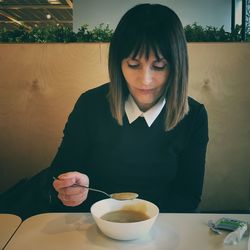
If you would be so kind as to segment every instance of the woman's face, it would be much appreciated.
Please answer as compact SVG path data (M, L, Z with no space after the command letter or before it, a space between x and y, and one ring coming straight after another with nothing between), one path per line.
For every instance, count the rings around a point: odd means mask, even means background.
M140 110L144 112L151 108L160 98L164 94L165 87L169 74L168 66L168 62L160 55L159 61L157 59L152 51L151 51L147 60L145 56L138 56L134 58L130 57L123 59L121 64L122 72L127 83L128 88L130 93L140 109Z

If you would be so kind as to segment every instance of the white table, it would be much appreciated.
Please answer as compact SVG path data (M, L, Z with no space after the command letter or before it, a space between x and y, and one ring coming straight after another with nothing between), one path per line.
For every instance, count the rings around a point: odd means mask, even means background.
M89 213L79 213L75 214L69 213L50 213L48 214L43 214L31 217L23 222L7 246L5 250L12 250L16 249L20 250L42 250L46 249L53 250L84 250L111 250L116 249L123 250L127 249L132 250L148 249L149 250L159 249L166 250L172 250L176 249L181 250L213 250L217 249L240 250L247 250L248 237L244 237L238 245L232 246L227 246L223 245L223 240L226 234L221 235L217 235L210 231L207 225L208 219L216 220L223 216L232 218L241 219L250 222L250 215L192 214L160 214L150 233L140 240L128 241L121 241L113 240L103 235L98 229Z
M9 214L0 214L0 249L3 249L6 244L12 236L20 224L21 222L21 218L15 215Z

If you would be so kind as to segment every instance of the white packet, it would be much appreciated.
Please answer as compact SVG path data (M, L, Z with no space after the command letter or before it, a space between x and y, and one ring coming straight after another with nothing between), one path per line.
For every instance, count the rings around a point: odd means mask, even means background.
M229 245L235 245L240 242L241 239L244 233L246 232L247 228L247 224L245 223L240 226L234 231L230 233L226 236L224 240L224 244Z
M248 250L250 250L250 236L249 234L248 243Z

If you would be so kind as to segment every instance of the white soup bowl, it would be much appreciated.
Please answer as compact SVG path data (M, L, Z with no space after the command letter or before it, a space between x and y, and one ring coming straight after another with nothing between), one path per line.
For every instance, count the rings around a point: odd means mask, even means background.
M141 199L139 199L120 201L112 199L105 199L97 202L92 205L90 210L93 217L98 227L102 233L111 238L118 240L133 240L139 238L144 235L148 233L152 227L159 213L158 207L154 204L148 201ZM109 212L116 211L118 210L125 210L141 212L147 215L148 219L142 221L134 222L114 222L108 221L100 217Z

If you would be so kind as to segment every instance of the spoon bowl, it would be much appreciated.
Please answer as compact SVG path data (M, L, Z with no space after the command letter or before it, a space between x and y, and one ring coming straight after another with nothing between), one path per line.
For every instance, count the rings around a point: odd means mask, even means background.
M118 193L110 194L110 198L118 200L131 200L136 199L139 195L137 193L131 192L120 192L122 193Z

